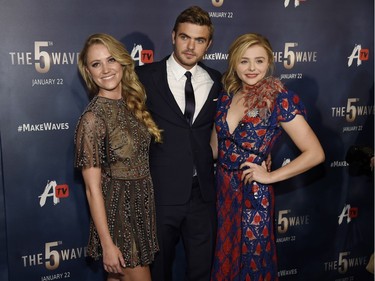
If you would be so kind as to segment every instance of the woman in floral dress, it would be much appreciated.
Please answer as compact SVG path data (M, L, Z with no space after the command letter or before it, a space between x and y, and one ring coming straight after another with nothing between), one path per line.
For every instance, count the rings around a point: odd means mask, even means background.
M272 51L269 41L260 34L244 34L236 39L232 44L229 51L229 67L223 77L224 90L219 97L218 106L211 143L214 155L217 159L217 201L218 229L214 263L211 277L211 281L270 281L278 280L276 250L273 226L274 206L274 196L271 184L284 180L302 173L324 161L325 156L319 141L305 119L305 108L297 95L289 90L277 79L271 76L274 64ZM264 162L272 147L282 130L286 132L302 153L287 165L269 173Z

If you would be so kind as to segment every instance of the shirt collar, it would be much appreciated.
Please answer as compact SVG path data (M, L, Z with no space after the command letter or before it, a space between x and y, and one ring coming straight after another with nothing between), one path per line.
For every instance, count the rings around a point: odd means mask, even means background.
M196 76L197 68L197 64L189 70L187 70L178 63L175 59L172 52L172 55L168 58L167 62L170 68L171 72L174 76L176 80L180 80L182 77L186 77L185 76L186 71L190 71L192 74L192 78L194 79L195 74Z

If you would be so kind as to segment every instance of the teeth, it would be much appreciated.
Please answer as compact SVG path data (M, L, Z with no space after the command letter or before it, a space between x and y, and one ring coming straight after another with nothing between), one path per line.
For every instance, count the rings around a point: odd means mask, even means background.
M105 77L101 78L104 80L106 80L110 79L114 76L113 75Z

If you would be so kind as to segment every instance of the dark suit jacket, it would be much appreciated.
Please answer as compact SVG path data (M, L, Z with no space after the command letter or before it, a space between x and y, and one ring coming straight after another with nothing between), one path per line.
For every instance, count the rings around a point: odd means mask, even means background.
M147 106L159 128L163 130L163 143L159 144L152 142L150 149L150 168L154 186L156 205L179 205L187 202L191 192L193 168L195 164L201 191L204 201L211 201L215 200L214 182L213 161L212 151L209 142L215 114L218 94L221 89L221 74L217 71L207 67L200 63L199 65L207 71L214 82L208 97L202 109L191 127L189 125L175 100L167 82L166 62L168 56L161 61L139 67L136 70L141 82L146 87L147 101Z

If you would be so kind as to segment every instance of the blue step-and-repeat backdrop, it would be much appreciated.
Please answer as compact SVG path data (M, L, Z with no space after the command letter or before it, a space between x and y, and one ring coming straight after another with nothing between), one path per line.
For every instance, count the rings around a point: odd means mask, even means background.
M366 267L374 250L374 189L373 174L369 169L374 140L374 0L330 0L326 1L306 0L276 0L268 1L242 0L160 1L36 0L32 1L0 0L0 207L0 279L6 281L43 281L50 280L89 281L104 280L101 265L86 259L89 213L81 177L73 167L73 135L78 118L89 101L77 68L77 58L85 39L92 33L104 32L112 35L124 43L138 65L161 59L171 53L171 32L176 16L188 6L198 5L208 11L215 25L214 43L203 59L206 64L222 72L226 69L228 45L240 34L251 32L261 33L269 38L273 47L276 64L276 75L291 89L298 93L306 105L310 124L317 134L326 152L326 162L305 174L276 185L276 204L275 225L279 262L280 281L300 280L365 281L374 279L374 275L367 271ZM283 137L272 153L273 168L281 166L295 157L298 153L287 137ZM179 248L175 270L176 280L182 280L183 264ZM364 164L358 167L352 159Z

